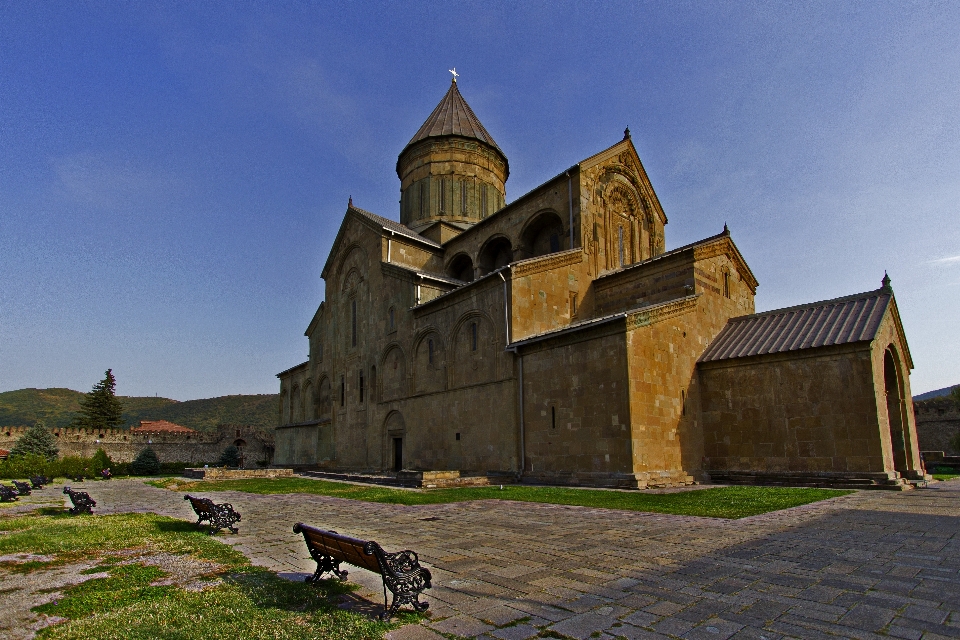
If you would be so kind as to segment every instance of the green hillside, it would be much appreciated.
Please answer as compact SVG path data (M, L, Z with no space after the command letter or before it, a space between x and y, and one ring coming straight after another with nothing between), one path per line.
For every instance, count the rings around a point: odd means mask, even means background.
M152 397L131 397L117 396L124 404L123 418L127 426L137 426L140 420L166 420L202 431L215 429L219 424L240 424L271 428L276 426L278 395L235 395L181 402L166 398ZM47 389L24 389L0 393L0 426L28 426L41 419L50 427L66 427L78 413L83 393L63 388Z

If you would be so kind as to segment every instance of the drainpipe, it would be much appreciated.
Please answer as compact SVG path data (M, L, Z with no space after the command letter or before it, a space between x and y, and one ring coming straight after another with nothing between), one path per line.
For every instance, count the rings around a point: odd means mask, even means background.
M419 276L420 280L417 285L416 292L416 304L420 306L421 296L421 286L423 278L423 276L421 275Z
M506 343L509 347L511 341L510 332L507 290L507 283L501 269L498 273L503 282L504 303L505 325L505 331Z
M503 282L504 302L504 309L507 351L512 351L518 359L519 373L519 386L518 390L519 398L519 447L520 455L518 477L521 477L525 469L525 431L523 397L523 368L522 357L519 353L516 347L510 347L509 307L507 293L507 283L502 270L497 273Z
M572 177L569 170L565 174L568 178L568 191L569 213L569 227L570 241L568 249L574 249L574 243L573 209L572 200Z
M388 248L387 263L390 263L391 261L392 239L394 235L394 231L390 231L390 236L388 239Z
M523 363L522 356L514 347L514 354L518 357L519 375L519 433L520 455L519 476L522 478L525 468L525 431L523 393Z

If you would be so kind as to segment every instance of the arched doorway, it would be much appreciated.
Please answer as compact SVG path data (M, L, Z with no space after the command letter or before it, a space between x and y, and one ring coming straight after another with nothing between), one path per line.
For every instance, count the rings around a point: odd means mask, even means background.
M398 411L392 411L387 417L384 423L385 438L386 442L385 468L398 472L402 470L404 466L404 460L403 447L406 434L405 423L402 414Z
M884 357L884 381L888 422L890 433L894 465L894 469L902 475L911 470L912 453L910 449L911 440L907 431L907 421L904 414L904 404L902 390L902 377L899 366L899 361L892 348L887 348Z
M244 450L247 443L242 438L238 438L232 443L237 447L239 454L239 468L241 469L245 468L244 465Z

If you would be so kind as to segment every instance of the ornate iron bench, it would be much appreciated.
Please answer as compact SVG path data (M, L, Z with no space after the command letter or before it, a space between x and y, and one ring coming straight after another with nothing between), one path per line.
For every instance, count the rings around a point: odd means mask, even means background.
M334 531L322 530L299 522L293 526L293 533L302 533L312 558L317 562L316 572L305 580L310 583L320 580L323 574L329 572L341 580L345 580L349 572L340 569L340 562L349 563L381 575L384 593L384 612L380 617L385 620L393 616L402 605L409 604L418 612L424 612L430 603L418 601L423 590L431 587L431 572L419 564L417 553L408 550L387 554L375 541L365 541L341 535ZM386 593L389 588L394 597L388 608Z
M40 475L38 476L34 476L29 479L33 489L42 489L44 485L51 483L51 479L45 476Z
M22 482L14 480L12 483L16 489L17 493L20 495L31 495L31 488L30 484L26 482Z
M85 492L72 490L69 486L64 488L63 493L68 495L73 503L74 507L69 510L70 514L76 515L82 513L92 514L92 507L96 507L96 502Z
M4 502L13 501L18 499L18 493L15 488L6 485L0 484L0 502Z
M225 527L233 533L237 533L238 529L233 525L241 519L241 515L234 510L231 504L227 503L216 504L210 498L202 498L185 495L183 500L189 500L198 517L197 524L198 528L204 520L209 523L209 534L213 535Z

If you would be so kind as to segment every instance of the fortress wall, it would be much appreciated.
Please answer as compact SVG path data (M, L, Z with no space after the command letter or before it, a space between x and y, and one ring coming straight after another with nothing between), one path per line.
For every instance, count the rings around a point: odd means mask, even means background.
M171 433L135 433L125 429L111 429L99 430L75 428L63 428L53 429L61 457L70 456L92 457L98 448L103 448L112 460L119 462L131 462L143 448L150 447L155 451L161 462L183 462L200 465L216 463L225 448L239 439L246 444L242 447L245 466L255 468L257 461L267 460L272 463L273 447L273 435L248 426L224 425L215 432L189 434ZM0 448L10 450L29 427L0 427Z
M960 455L959 451L950 446L950 440L960 432L960 407L947 399L936 398L931 400L918 402L914 404L917 431L920 451L942 451L947 455Z

